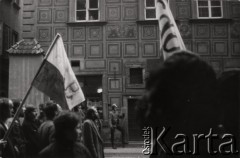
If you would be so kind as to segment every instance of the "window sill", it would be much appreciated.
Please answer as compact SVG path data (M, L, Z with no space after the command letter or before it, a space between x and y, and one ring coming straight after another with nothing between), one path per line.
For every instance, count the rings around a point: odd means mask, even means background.
M92 22L69 22L66 24L73 26L85 26L100 25L105 25L108 23L105 21L94 21Z
M233 21L232 19L224 18L216 19L212 19L208 18L210 19L190 19L189 21L193 23L201 23L205 22L210 23L229 23Z
M158 24L158 20L139 20L138 19L137 24L144 25L154 24Z

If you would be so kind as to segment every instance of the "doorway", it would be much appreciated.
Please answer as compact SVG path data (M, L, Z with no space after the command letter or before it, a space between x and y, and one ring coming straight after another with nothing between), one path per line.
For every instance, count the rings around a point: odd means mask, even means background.
M101 120L102 118L103 120L103 112L102 95L102 75L80 75L82 76L77 76L77 78L84 94L86 100L85 103L86 106L95 106L97 109Z
M141 129L140 128L137 122L136 117L137 116L136 113L135 107L136 107L138 100L137 98L128 98L128 127L129 141L141 141L143 140L142 135Z

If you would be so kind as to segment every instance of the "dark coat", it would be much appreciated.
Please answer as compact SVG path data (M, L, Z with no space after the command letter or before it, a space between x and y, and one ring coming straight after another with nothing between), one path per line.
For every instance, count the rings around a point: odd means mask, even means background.
M87 147L93 158L104 158L103 143L103 141L101 137L95 124L92 120L87 119L87 120L84 121L83 126L83 142L86 147Z
M16 156L16 152L12 143L11 139L9 138L7 138L7 145L3 148L2 153L2 155L0 155L1 156L4 158L15 158ZM4 136L7 130L6 125L5 127L4 123L0 122L0 138L1 140Z
M32 158L37 157L37 153L38 154L40 150L39 143L38 124L34 122L30 122L26 120L24 120L22 127L23 132L27 142L26 145L26 157L30 157Z
M43 122L39 128L38 130L40 141L40 148L42 149L49 145L52 141L53 143L54 138L54 134L55 130L54 125L52 120L48 120L44 122Z
M91 158L90 154L86 147L81 144L82 143L77 142L75 143L74 143L73 147L69 147L69 145L59 145L56 143L52 143L42 150L39 154L39 158Z

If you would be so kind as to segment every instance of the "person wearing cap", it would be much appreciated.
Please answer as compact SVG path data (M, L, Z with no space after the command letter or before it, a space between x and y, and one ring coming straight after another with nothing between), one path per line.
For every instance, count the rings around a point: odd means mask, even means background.
M112 104L112 110L110 111L109 118L109 124L111 132L111 140L112 148L115 149L116 149L116 147L114 143L114 137L115 131L116 129L120 131L121 132L122 140L122 147L124 147L124 140L125 134L124 130L120 125L119 123L121 118L122 120L125 116L124 112L123 114L118 114L120 113L116 110L117 106L116 104Z

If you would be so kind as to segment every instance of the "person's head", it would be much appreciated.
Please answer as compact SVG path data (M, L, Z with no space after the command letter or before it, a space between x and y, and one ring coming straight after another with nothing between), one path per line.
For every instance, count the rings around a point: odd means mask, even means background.
M75 112L78 112L82 110L81 108L81 104L78 105L73 108L74 113Z
M43 112L44 107L45 109L45 104L44 103L40 103L39 106L39 111L40 113Z
M112 110L116 110L117 106L115 103L113 104L112 105Z
M27 104L25 107L24 115L25 113L24 117L25 116L24 118L29 121L35 121L37 117L37 110L35 106L31 104Z
M4 122L9 118L10 118L13 112L13 103L10 99L6 98L0 98L0 121Z
M94 107L90 107L92 108L88 108L86 114L86 119L89 119L94 120L98 119L98 112L96 108Z
M53 120L56 115L57 115L59 111L58 110L57 104L53 102L49 102L47 103L46 104L46 105L43 110L47 119L49 120Z
M69 112L63 111L54 119L55 133L55 138L57 142L64 143L72 143L76 141L81 131L80 130L80 120L77 114L73 112Z
M143 124L154 126L170 126L186 124L192 124L197 118L202 120L200 121L205 121L209 117L213 116L213 107L215 95L216 85L216 76L214 70L204 61L194 54L183 51L182 52L175 54L170 57L156 70L150 74L146 84L146 93L140 107L138 107L140 116L139 117ZM200 112L205 112L206 117L202 118L198 118L204 114Z
M20 99L12 99L13 103L13 113L15 114L18 108L21 104L22 100ZM22 110L20 114L23 115L23 114Z

